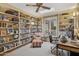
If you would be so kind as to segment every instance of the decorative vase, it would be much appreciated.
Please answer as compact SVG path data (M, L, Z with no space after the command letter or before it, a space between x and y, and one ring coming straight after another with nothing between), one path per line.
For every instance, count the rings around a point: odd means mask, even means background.
M61 41L62 43L66 43L67 41L66 37L64 36L62 36Z

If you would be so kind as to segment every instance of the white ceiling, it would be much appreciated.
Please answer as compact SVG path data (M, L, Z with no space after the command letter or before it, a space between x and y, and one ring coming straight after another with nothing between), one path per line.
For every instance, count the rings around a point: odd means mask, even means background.
M75 3L44 3L43 5L47 6L51 8L50 10L40 8L39 12L37 13L35 12L36 8L37 7L24 6L28 3L9 3L12 5L25 11L34 16L40 15L46 13L52 12L53 11L66 9L73 7L73 6L77 4ZM34 3L29 3L32 4L36 4Z

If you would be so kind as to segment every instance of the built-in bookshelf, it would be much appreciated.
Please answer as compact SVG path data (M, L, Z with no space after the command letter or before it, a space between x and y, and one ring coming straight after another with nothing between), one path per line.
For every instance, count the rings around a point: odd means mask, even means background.
M59 30L61 31L65 31L69 25L70 25L74 22L74 18L72 10L71 12L65 12L60 14L59 17ZM74 25L74 24L73 23L73 25Z
M30 19L22 16L20 18L20 40L22 44L26 43L27 40L30 40L30 35L29 37L30 31Z
M0 10L0 44L2 44L2 48L0 48L1 49L3 50L1 52L9 51L8 50L13 48L17 46L18 44L19 46L19 38L18 40L19 36L19 23L18 12L17 12L14 10L7 8L9 9L3 8L4 9ZM13 13L14 13L14 14L13 15Z
M31 32L34 33L38 32L42 32L42 20L38 18L34 19L32 19L31 22Z
M26 14L21 11L20 12L17 8L17 10L8 8L5 6L0 6L0 54L2 54L17 48L18 47L19 47L28 43L31 41L30 36L30 19L31 19L29 15Z

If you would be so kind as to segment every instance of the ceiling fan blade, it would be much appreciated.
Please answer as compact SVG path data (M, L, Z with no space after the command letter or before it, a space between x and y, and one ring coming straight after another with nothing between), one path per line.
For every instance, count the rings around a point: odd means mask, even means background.
M25 4L27 5L25 6L37 6L35 5Z
M38 12L40 7L39 6L36 10L36 12Z
M36 3L37 6L42 6L44 4L42 3Z
M42 6L41 5L42 8L47 9L52 9L50 7Z

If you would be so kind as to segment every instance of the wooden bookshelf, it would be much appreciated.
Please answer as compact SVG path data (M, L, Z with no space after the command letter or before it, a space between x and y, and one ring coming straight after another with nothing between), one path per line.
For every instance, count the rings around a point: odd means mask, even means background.
M34 23L35 24L31 24L31 33L42 32L42 20L39 18L34 18L36 19L33 19L30 21Z
M27 14L24 14L26 13L21 10L17 9L13 7L15 9L11 9L12 7L12 5L9 9L9 7L5 7L8 5L4 6L4 3L2 6L0 3L0 55L6 53L8 51L10 51L16 49L18 47L25 45L25 44L30 42L31 41L30 36L30 28L29 30L30 26L30 21L31 17Z
M20 15L20 38L21 44L27 43L25 42L31 37L27 36L30 34L30 20L26 14L25 17L24 14ZM29 38L28 39L28 37L29 37Z
M73 8L70 12L70 10L65 11L61 11L63 12L59 14L59 31L65 31L67 28L72 22L73 21L74 22L74 19L75 19L73 15L73 14L75 11ZM73 22L73 26L74 24Z

